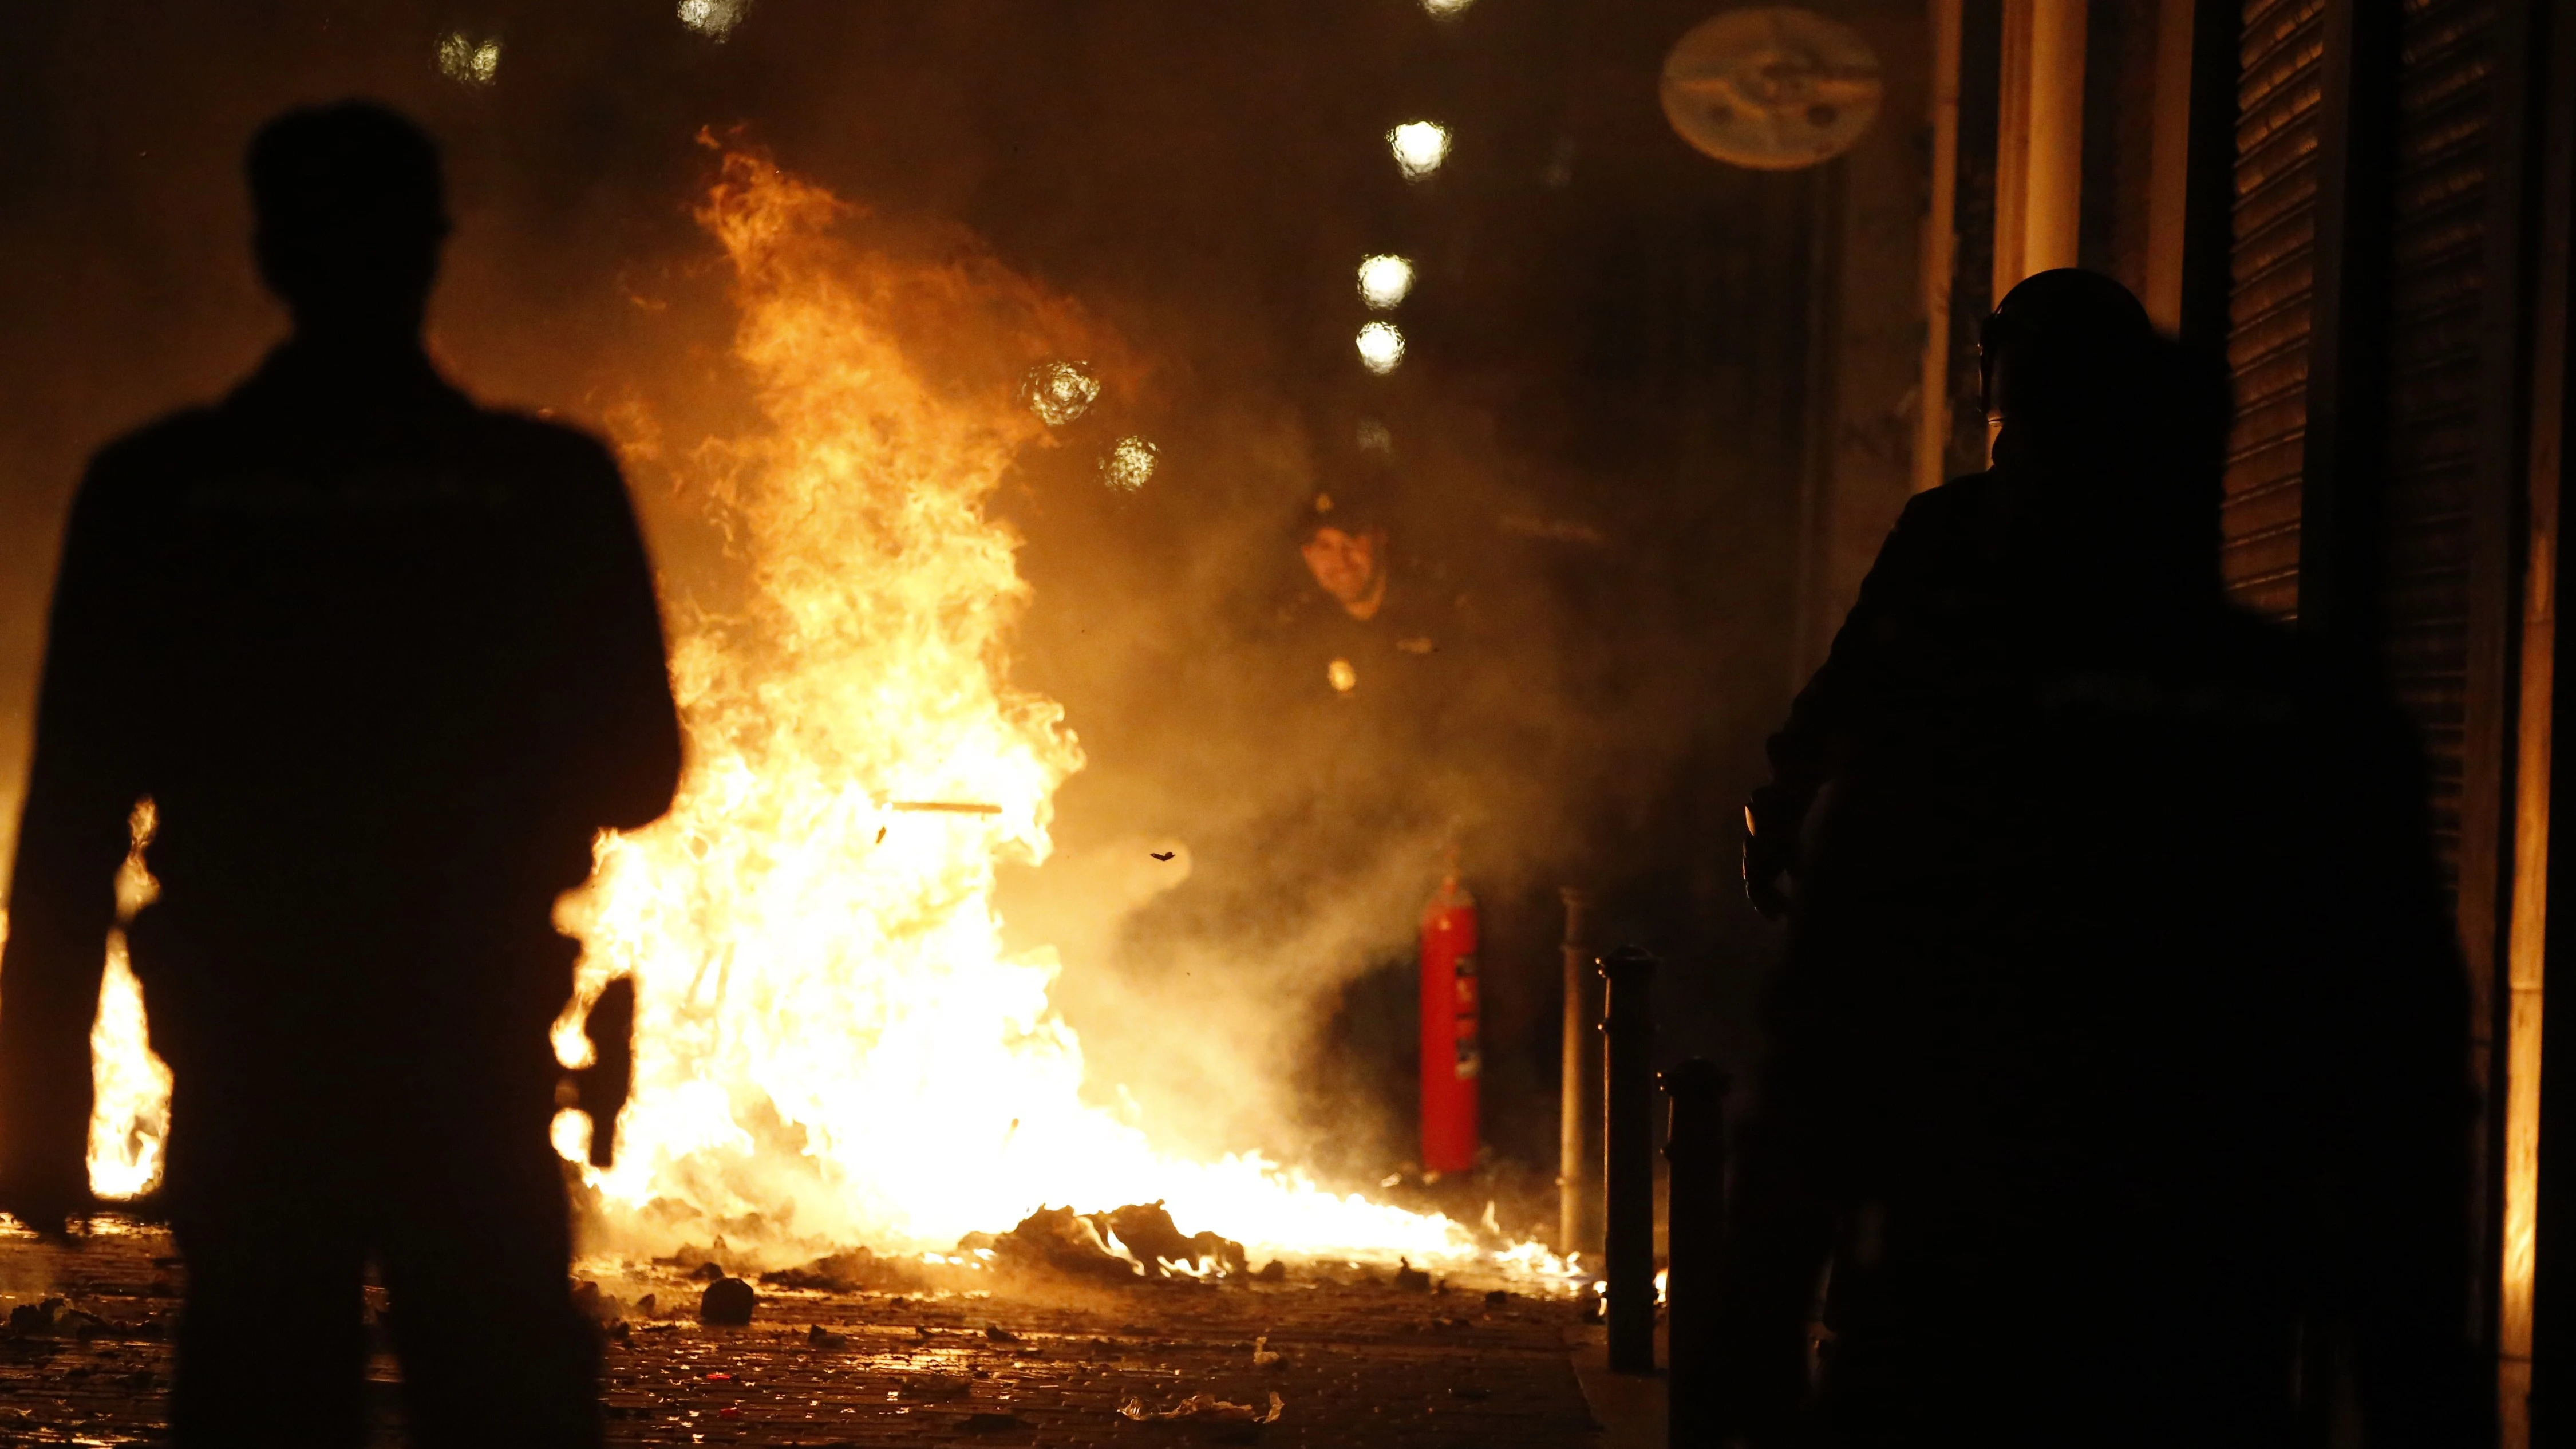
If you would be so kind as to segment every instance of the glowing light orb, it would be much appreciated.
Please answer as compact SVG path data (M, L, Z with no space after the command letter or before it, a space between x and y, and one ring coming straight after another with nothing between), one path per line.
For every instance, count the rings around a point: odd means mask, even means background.
M1448 19L1461 15L1473 4L1475 0L1422 0L1423 9L1435 18Z
M1021 401L1048 427L1062 427L1083 417L1102 392L1102 384L1085 362L1061 361L1035 366L1022 378Z
M676 13L683 24L719 42L726 39L743 18L750 6L750 0L680 0Z
M1143 437L1131 435L1120 439L1100 461L1100 474L1102 483L1116 491L1133 492L1141 489L1154 473L1158 460L1158 451L1154 444Z
M1406 342L1401 330L1387 322L1373 321L1361 326L1356 338L1356 346L1363 364L1373 373L1383 375L1391 372L1404 361Z
M1415 276L1414 268L1409 259L1398 255L1378 254L1365 257L1358 268L1358 290L1363 302L1373 310L1390 310L1400 304L1410 292Z
M1444 162L1451 146L1451 134L1448 128L1432 121L1414 121L1397 125L1386 133L1386 139L1396 163L1407 180L1419 180L1436 172Z
M496 38L478 42L462 32L451 32L440 39L435 56L437 69L449 79L463 85L487 87L495 83L501 58L501 42Z

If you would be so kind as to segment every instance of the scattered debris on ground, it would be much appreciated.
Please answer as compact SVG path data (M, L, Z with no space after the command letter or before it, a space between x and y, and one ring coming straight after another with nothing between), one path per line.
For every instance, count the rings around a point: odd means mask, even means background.
M793 1291L752 1276L753 1254L716 1259L754 1292L749 1326L702 1325L696 1314L710 1285L686 1280L711 1254L653 1266L589 1260L567 1289L594 1282L601 1314L629 1299L623 1322L603 1324L601 1392L610 1443L624 1449L703 1440L745 1449L940 1442L1117 1449L1298 1442L1362 1449L1529 1449L1587 1442L1591 1424L1566 1356L1579 1307L1534 1285L1482 1303L1498 1279L1459 1268L1448 1298L1395 1292L1391 1259L1369 1272L1345 1262L1292 1263L1277 1287L1249 1273L1222 1292L1177 1275L1156 1286L1128 1266L1132 1291L994 1273L929 1274L939 1286L905 1293ZM142 1230L69 1248L0 1239L0 1268L21 1292L0 1294L0 1316L51 1331L0 1333L0 1443L166 1443L170 1356L184 1266L153 1259L170 1251L166 1231ZM369 1449L403 1445L398 1369L382 1326L370 1334ZM646 1294L657 1294L661 1313L646 1317ZM382 1289L367 1301L382 1316Z
M607 1292L595 1280L582 1279L574 1281L572 1293L575 1308L584 1317L603 1326L620 1324L630 1310L626 1301ZM379 1318L390 1323L390 1311L379 1311ZM649 1296L642 1310L649 1313Z
M759 1284L766 1288L841 1293L898 1291L907 1293L922 1288L925 1281L915 1261L879 1255L862 1247L814 1259L799 1267L764 1272L759 1275Z
M709 1284L701 1297L699 1318L702 1323L712 1326L746 1326L751 1322L757 1302L757 1295L749 1283L739 1278L723 1277Z
M670 1255L653 1259L654 1265L679 1269L684 1273L689 1273L709 1263L720 1263L733 1255L722 1237L718 1235L710 1246L704 1247L684 1243Z
M1266 1411L1251 1405L1239 1404L1202 1394L1191 1395L1168 1410L1148 1410L1141 1399L1130 1398L1118 1409L1120 1414L1133 1421L1179 1421L1275 1423L1280 1419L1284 1409L1283 1396L1272 1390Z

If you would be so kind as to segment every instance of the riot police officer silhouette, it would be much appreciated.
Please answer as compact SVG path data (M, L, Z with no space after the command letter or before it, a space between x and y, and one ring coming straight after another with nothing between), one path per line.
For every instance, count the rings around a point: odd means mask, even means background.
M398 114L353 102L283 114L260 131L247 153L260 275L293 315L293 335L221 403L176 414L108 446L94 460L73 507L55 594L0 977L0 1206L41 1229L84 1207L89 1025L132 807L149 797L159 820L148 861L160 893L128 932L156 1048L175 1074L164 1202L189 1272L172 1412L181 1442L354 1445L364 1433L362 1275L371 1259L383 1277L413 1440L427 1445L596 1443L596 1338L570 1304L564 1186L546 1134L557 1076L546 1029L568 998L575 945L550 927L552 900L585 878L596 831L644 825L668 808L681 754L652 579L618 469L601 445L574 430L478 407L441 378L421 346L422 321L447 225L435 146Z
M1771 742L1773 777L1748 810L1747 885L1757 904L1791 921L1786 956L1771 991L1768 1054L1740 1143L1720 1301L1726 1409L1754 1445L1800 1442L1811 1411L1840 1449L1946 1443L2022 1446L2287 1445L2348 1404L2378 1445L2470 1444L2479 1403L2467 1345L2468 1001L2433 858L2422 750L2366 667L2230 606L2220 588L2217 523L2228 398L2217 370L2154 335L2135 299L2108 277L2066 269L2027 279L1991 315L1983 337L1989 404L2001 419L1992 468L1915 497L1886 542L1830 653ZM1809 1340L1821 1283L1825 1334Z

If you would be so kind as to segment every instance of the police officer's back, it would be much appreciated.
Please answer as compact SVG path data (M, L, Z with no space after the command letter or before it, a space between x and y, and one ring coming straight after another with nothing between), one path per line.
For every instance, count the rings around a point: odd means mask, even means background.
M1728 1259L1728 1385L1738 1425L1778 1443L1804 1376L1807 1310L1830 1258L1823 1407L1840 1444L2281 1444L2327 1400L2341 1362L2378 1444L2463 1443L2475 1400L2465 1393L2465 994L2431 858L2420 750L2368 674L2226 604L2216 574L2218 393L2107 278L2065 271L2024 282L1988 322L1989 383L2004 420L1992 469L1920 496L1906 509L1832 650L1772 743L1773 781L1755 799L1746 875L1758 902L1791 910L1788 954L1772 993L1769 1054L1743 1138Z
M132 805L151 798L159 826L148 859L161 893L129 932L156 1046L175 1073L166 1199L191 1275L175 1413L182 1439L231 1442L255 1415L267 1442L351 1443L358 1424L357 1275L372 1254L391 1288L415 1434L422 1443L579 1442L597 1435L589 1345L566 1300L563 1189L544 1136L555 1075L545 1029L568 997L573 944L550 930L552 899L586 877L592 835L658 817L677 780L678 740L651 580L617 468L598 444L568 429L478 408L440 378L419 346L420 322L445 225L434 149L407 121L355 103L280 117L250 151L262 274L295 315L295 334L224 402L158 422L101 452L75 502L55 597L0 993L0 1205L45 1228L77 1205L88 1102L87 1026Z

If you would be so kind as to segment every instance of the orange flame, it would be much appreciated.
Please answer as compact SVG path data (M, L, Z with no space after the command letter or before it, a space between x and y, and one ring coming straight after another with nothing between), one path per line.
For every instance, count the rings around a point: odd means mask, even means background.
M1052 793L1083 761L1058 705L1008 683L1006 638L1027 597L1011 532L984 509L1017 455L1044 431L1012 389L1032 363L1104 352L1077 311L964 243L918 261L848 235L864 214L746 150L729 151L701 220L731 261L740 316L735 352L753 380L764 429L699 451L690 478L740 561L745 588L724 614L674 608L674 672L692 751L672 814L645 830L602 838L593 886L567 903L564 924L586 942L578 1001L620 973L638 981L636 1091L621 1120L618 1166L590 1176L612 1230L635 1247L691 1236L941 1250L971 1230L1005 1228L1048 1201L1094 1208L1164 1198L1176 1217L1273 1250L1466 1255L1474 1239L1454 1223L1330 1193L1249 1153L1206 1164L1159 1153L1145 1131L1083 1101L1082 1048L1048 1001L1055 953L1007 954L992 899L998 862L1046 857ZM998 813L897 811L895 803L983 801ZM575 1007L557 1028L566 1061L585 1055ZM557 1145L575 1157L587 1132L567 1113Z
M129 820L130 851L116 879L118 928L109 935L99 1005L90 1036L93 1078L93 1108L89 1131L87 1169L92 1191L102 1199L129 1199L153 1190L161 1180L172 1080L170 1069L151 1049L141 987L131 968L123 927L158 895L159 885L146 867L145 856L157 828L157 807L148 797L135 806Z

